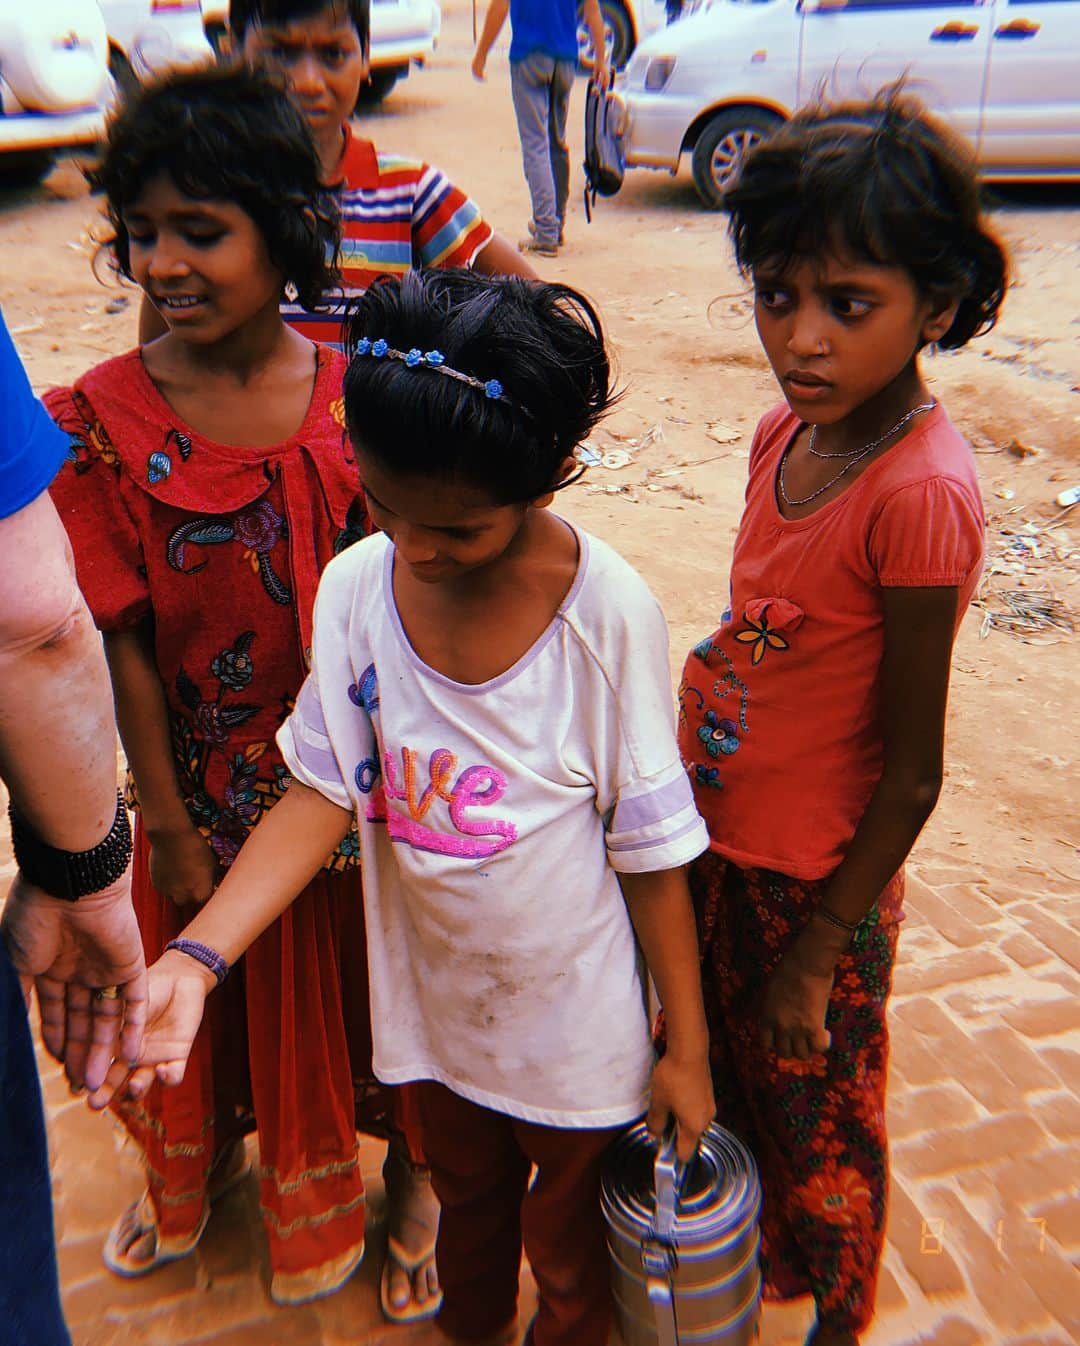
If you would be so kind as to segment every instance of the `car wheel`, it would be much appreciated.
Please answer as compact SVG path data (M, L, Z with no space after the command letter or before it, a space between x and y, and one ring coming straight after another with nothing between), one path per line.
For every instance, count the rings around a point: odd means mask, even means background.
M600 8L604 26L606 52L609 65L612 69L621 69L627 64L634 47L634 36L632 23L626 10L619 0L600 0ZM579 11L578 35L579 67L586 72L592 69L594 59L591 38L587 27Z
M56 158L52 151L16 151L0 153L0 187L11 189L31 186L42 180L52 168Z
M703 203L712 210L722 206L723 194L735 179L747 151L770 135L780 123L780 118L762 109L728 109L719 113L704 127L696 142L692 159L692 170L695 187Z
M396 68L372 70L366 84L362 85L359 92L356 106L358 110L369 109L379 104L390 92L402 73Z

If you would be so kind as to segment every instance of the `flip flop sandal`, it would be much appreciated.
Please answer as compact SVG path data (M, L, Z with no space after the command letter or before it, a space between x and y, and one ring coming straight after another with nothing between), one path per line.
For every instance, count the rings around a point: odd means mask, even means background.
M161 1237L152 1201L148 1189L142 1197L126 1210L112 1226L103 1249L103 1260L108 1269L117 1275L126 1278L141 1277L172 1261L177 1260L191 1253L196 1247L209 1219L209 1202L205 1207L199 1224L193 1234L183 1239ZM130 1249L147 1234L154 1235L154 1252L147 1260L135 1260L130 1257Z
M103 1248L103 1259L110 1272L125 1278L137 1278L148 1274L161 1266L189 1255L196 1247L206 1227L212 1205L246 1178L252 1169L246 1157L232 1172L223 1172L236 1151L230 1145L215 1161L208 1179L208 1199L198 1226L192 1234L182 1238L161 1236L149 1189L121 1215L111 1228ZM148 1260L135 1260L130 1257L130 1249L147 1234L154 1234L154 1252Z
M380 1301L383 1313L387 1320L397 1324L407 1324L431 1319L438 1313L443 1301L442 1289L422 1304L415 1302L411 1290L408 1303L400 1307L394 1305L390 1298L390 1271L395 1266L406 1273L412 1287L415 1274L435 1257L435 1240L418 1254L411 1254L392 1235L388 1237L387 1252L380 1279Z

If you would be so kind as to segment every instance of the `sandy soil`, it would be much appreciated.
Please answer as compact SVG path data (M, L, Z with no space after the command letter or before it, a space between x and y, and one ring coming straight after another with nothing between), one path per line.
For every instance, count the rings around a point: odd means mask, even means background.
M1011 876L1023 888L1080 883L1075 804L1080 788L1077 746L1075 641L1063 629L1036 630L1026 640L984 625L1008 589L1050 593L1079 613L1080 508L1062 517L1053 498L1080 478L1080 190L1014 189L999 201L995 220L1012 250L1015 278L999 328L961 353L934 358L927 366L931 384L977 451L989 524L987 603L968 615L958 644L952 698L947 782L941 805L919 845L922 859L961 863L991 879ZM778 394L755 335L745 292L732 266L722 218L701 210L688 177L636 170L617 198L600 202L591 226L584 221L577 170L566 249L542 271L585 289L602 307L617 353L627 396L596 437L598 446L628 449L631 463L618 471L598 470L565 504L574 517L612 542L645 574L668 612L676 668L690 643L719 624L752 427ZM42 188L0 196L0 301L37 388L72 379L90 365L134 344L137 293L99 285L90 267L96 208L74 163L61 164ZM493 55L484 86L470 77L471 4L450 0L444 4L444 40L434 63L402 83L365 125L379 146L420 155L439 165L480 203L487 218L513 240L522 235L529 212L509 94L504 42ZM574 159L580 161L582 90L572 108ZM1009 444L1037 450L1018 457Z

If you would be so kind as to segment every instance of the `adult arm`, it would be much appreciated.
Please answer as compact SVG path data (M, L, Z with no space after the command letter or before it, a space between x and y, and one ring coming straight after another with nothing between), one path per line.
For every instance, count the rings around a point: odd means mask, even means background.
M620 873L618 877L636 933L663 1009L667 1036L667 1051L654 1070L647 1123L652 1134L662 1136L670 1114L677 1120L677 1153L684 1162L692 1158L701 1135L716 1113L709 1069L709 1044L702 997L697 937L685 870L680 868L647 873Z
M176 776L165 692L155 663L152 620L146 620L133 627L105 633L105 648L115 692L118 726L136 788L143 825L151 849L150 872L155 888L178 905L206 902L213 891L218 871L213 851L190 819Z
M68 539L50 498L44 493L14 514L0 520L0 687L0 769L15 808L45 843L62 850L81 851L95 847L110 832L116 813L116 739L109 680L99 636L77 586ZM99 1083L111 1055L119 1016L125 1017L120 1049L128 1059L137 1055L146 1000L146 976L141 942L130 900L129 875L102 891L71 903L47 895L18 875L10 891L3 915L3 934L28 996L32 981L38 990L46 1046L57 1058L64 1058L72 1084ZM91 988L120 985L121 1000L94 1000Z
M509 0L491 0L486 13L472 63L472 73L479 82L484 80L487 57L504 25L509 13Z
M937 802L942 780L946 708L959 588L943 587L887 587L883 589L885 644L881 673L882 688L881 719L884 753L882 774L843 860L829 882L822 903L824 909L851 925L861 921L905 860ZM782 1056L804 1059L830 1046L824 1020L836 965L849 945L849 936L815 914L781 962L766 989L762 1025L762 1042Z
M353 814L294 778L284 798L258 823L215 893L184 931L182 937L202 943L220 954L229 965L237 961L256 938L275 921L316 874L353 825ZM124 1063L114 1065L105 1083L90 1099L91 1107L104 1107L121 1088L134 1098L142 1095L156 1077L168 1085L181 1082L207 996L216 986L216 977L195 959L179 951L166 951L151 969L150 1007L140 1068L130 1075Z
M592 80L603 88L607 88L610 78L610 74L607 61L606 40L603 19L598 0L585 0L583 7L583 18L589 32L594 54L594 62L591 74Z

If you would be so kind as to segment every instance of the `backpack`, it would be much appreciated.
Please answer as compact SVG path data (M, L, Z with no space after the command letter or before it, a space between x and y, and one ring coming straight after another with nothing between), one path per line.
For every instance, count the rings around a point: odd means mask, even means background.
M584 197L587 220L591 222L592 207L595 203L597 195L612 196L621 189L625 173L624 135L625 117L625 106L620 96L609 90L602 90L590 79L587 90L585 116L585 152L584 169L586 181Z

